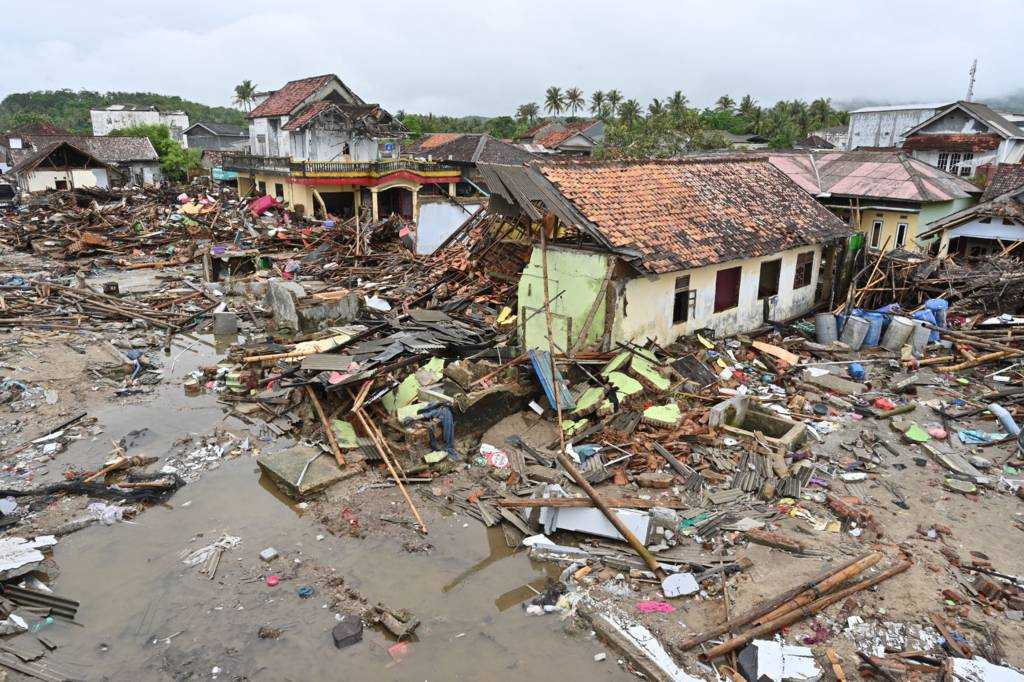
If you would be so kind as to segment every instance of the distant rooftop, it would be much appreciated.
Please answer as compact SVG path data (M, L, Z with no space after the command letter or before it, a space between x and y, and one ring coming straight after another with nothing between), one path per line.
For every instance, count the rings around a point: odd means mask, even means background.
M875 106L861 108L848 112L852 114L857 113L882 112L886 111L913 110L936 110L945 108L951 105L951 102L941 102L939 103L908 104Z

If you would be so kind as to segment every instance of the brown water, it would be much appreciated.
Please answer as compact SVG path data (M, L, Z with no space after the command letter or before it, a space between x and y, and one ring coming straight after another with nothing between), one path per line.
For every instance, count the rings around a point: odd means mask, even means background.
M252 457L230 460L180 491L165 505L147 510L134 523L92 527L62 539L52 554L62 573L51 585L58 594L82 601L76 625L57 623L45 631L64 644L45 660L91 680L241 679L264 680L610 680L634 679L615 665L612 652L604 663L593 662L593 655L607 648L586 634L569 637L556 616L526 617L519 605L543 586L549 568L507 549L502 534L463 516L441 516L422 503L434 550L427 554L404 552L397 537L373 535L365 539L330 536L309 514L301 515L262 482ZM214 397L185 398L177 381L195 366L210 363L212 349L183 355L174 369L175 380L161 388L157 399L140 405L111 405L93 413L106 429L98 441L75 443L64 456L86 460L103 459L105 443L141 426L150 429L135 452L165 456L173 440L188 432L205 434L222 422L223 414ZM362 642L339 651L333 646L330 631L335 622L325 589L303 601L295 589L334 572L371 601L414 612L423 621L405 659L396 664L386 650L395 642L379 632L367 628ZM242 538L241 545L224 553L214 581L180 562L182 553L206 545L226 533ZM283 555L268 566L259 560L258 551L272 545ZM256 630L264 625L286 629L279 639L259 639ZM268 588L262 579L270 569L284 577L279 587ZM226 424L238 430L242 425L229 419Z

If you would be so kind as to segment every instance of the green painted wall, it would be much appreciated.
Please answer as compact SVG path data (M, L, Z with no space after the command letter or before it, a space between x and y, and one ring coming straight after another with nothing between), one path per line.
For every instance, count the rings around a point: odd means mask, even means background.
M603 292L599 291L611 259L608 255L555 247L548 247L549 292L553 322L552 330L557 353L567 352L570 342L574 342L595 300ZM548 350L546 319L543 310L544 295L541 249L535 248L519 282L518 293L518 320L520 333L525 347ZM604 331L606 306L603 295L582 348L594 346L600 341Z
M962 198L947 202L939 202L922 204L918 222L919 232L923 232L927 228L927 224L958 211L962 210L976 203L974 198Z

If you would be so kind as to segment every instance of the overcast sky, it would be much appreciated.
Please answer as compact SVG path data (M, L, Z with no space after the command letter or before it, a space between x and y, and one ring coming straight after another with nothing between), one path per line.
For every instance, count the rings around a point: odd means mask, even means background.
M93 0L6 0L0 52L0 95L35 89L139 90L178 95L212 105L229 105L233 86L247 77L262 88L276 88L291 79L333 71L363 98L395 111L493 115L513 112L520 103L542 100L546 85L577 86L586 91L615 88L644 103L680 88L695 104L709 104L726 91L737 98L749 92L761 103L829 95L835 102L858 98L899 102L951 100L965 96L971 59L978 57L977 96L999 96L1022 88L1021 0L842 0L749 0L745 2L678 0L590 1L548 0L369 0L176 0L172 2Z

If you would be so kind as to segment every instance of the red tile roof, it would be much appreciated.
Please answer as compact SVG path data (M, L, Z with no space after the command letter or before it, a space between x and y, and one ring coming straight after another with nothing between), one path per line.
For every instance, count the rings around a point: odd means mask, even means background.
M979 202L985 202L1018 188L1024 188L1024 164L998 164L995 169Z
M462 137L463 133L433 133L425 136L416 141L411 147L417 151L425 152L452 142Z
M538 163L536 167L615 247L639 251L643 268L659 274L744 258L764 256L850 234L847 226L762 157L728 158L627 163Z
M594 125L594 121L585 120L562 125L560 128L545 132L539 136L534 138L532 143L542 145L548 149L554 149L571 137L584 131Z
M289 115L298 106L305 100L330 81L334 76L330 74L323 75L290 81L281 88L273 93L265 100L248 114L249 118Z
M302 109L282 127L287 130L292 130L300 128L332 104L329 100L320 100L312 103Z

